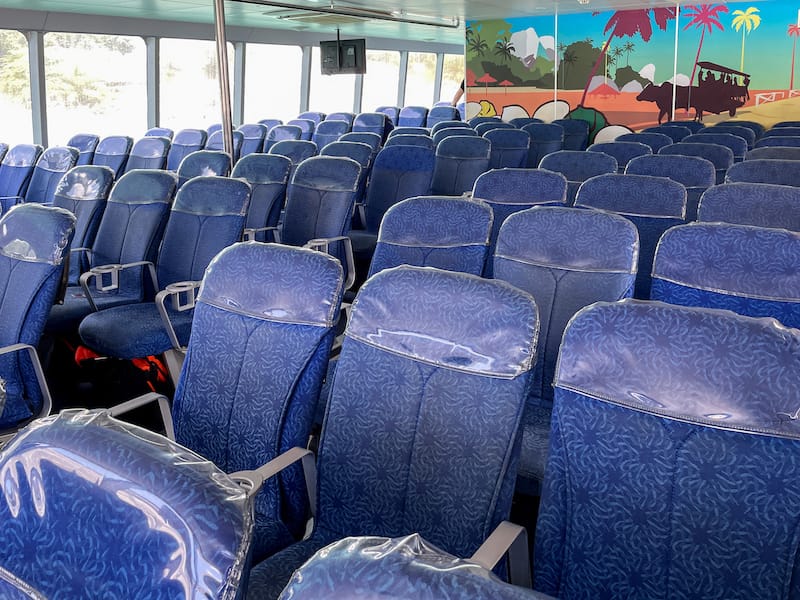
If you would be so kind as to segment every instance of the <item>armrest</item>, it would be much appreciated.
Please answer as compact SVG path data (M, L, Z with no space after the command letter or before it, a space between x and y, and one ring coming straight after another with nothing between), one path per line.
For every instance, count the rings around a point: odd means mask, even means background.
M23 196L0 196L0 204L3 208L8 207L8 208L12 207L17 204L22 203L23 199Z
M351 239L347 236L337 236L328 238L315 238L306 243L304 247L320 251L325 253L329 253L329 247L331 243L342 241L345 245L346 267L346 278L344 288L346 290L351 288L355 281L355 268L352 244Z
M42 406L38 414L33 416L33 418L40 418L50 414L52 407L52 399L46 382L41 364L36 349L28 344L18 343L3 347L0 347L0 355L26 351L29 355L42 396ZM4 386L0 386L0 412L4 408L6 399L6 391ZM0 448L9 439L14 435L15 431L10 433L0 435Z
M243 232L243 241L256 241L255 236L257 232L263 231L272 233L273 241L276 243L281 243L280 232L279 227L262 227L258 228L245 228Z
M286 468L298 461L302 461L302 466L304 474L309 503L312 517L316 517L316 484L317 474L314 454L308 449L297 447L293 447L255 470L234 472L230 476L247 490L248 495L255 495L260 489L266 480L276 475Z
M361 202L357 202L355 205L356 210L358 214L359 220L361 227L366 227L366 218L365 203Z
M199 288L202 282L197 281L185 281L168 285L165 290L160 291L156 296L155 301L163 323L173 347L178 350L186 350L181 345L178 339L168 314L166 307L166 299L171 297L173 309L182 312L194 308L196 301L195 290Z
M169 402L166 396L151 392L109 408L106 412L109 416L116 417L153 402L158 402L160 412L165 429L166 436L171 440L175 441L174 429Z
M507 521L503 521L498 526L473 555L470 560L491 571L507 553L509 561L509 579L512 584L530 588L532 584L527 536L527 532L525 528Z
M126 269L143 266L147 266L154 289L158 289L157 277L155 267L151 261L137 261L132 263L120 264L112 264L96 266L80 276L79 282L84 291L86 297L90 304L93 312L98 310L91 295L89 287L89 282L96 277L97 280L95 286L97 291L104 292L115 290L119 288L119 272ZM106 275L110 276L110 282L107 286L104 283Z

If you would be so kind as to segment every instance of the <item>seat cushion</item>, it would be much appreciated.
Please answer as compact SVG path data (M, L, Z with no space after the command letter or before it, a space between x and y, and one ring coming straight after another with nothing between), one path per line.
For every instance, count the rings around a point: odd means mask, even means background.
M130 359L160 354L171 348L172 346L155 303L140 303L131 305L119 306L91 314L82 321L79 328L79 333L84 343L94 351L107 356L123 359ZM182 345L187 345L194 310L179 312L169 308L168 312L177 336Z
M371 256L377 243L377 234L375 233L364 230L352 230L348 235L352 241L354 254L367 254Z
M73 332L77 329L82 319L92 312L83 290L80 286L68 286L63 304L53 305L46 326L46 332L61 334ZM137 293L129 294L98 294L93 295L96 306L101 310L133 303L139 301L141 296Z

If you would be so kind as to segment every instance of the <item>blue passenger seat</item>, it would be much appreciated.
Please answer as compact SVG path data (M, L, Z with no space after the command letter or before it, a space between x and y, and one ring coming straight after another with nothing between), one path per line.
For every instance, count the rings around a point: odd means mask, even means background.
M93 156L92 164L111 167L115 174L115 178L119 178L123 174L133 143L132 137L124 136L109 136L100 140Z
M625 170L626 174L642 175L668 178L681 184L685 187L687 196L685 217L687 221L695 220L700 197L705 190L716 183L716 172L715 165L709 160L695 156L668 155L658 154L659 155L637 157L629 162Z
M172 171L176 171L184 158L189 154L204 148L207 137L206 131L196 129L184 129L177 132L172 142L167 156L166 169Z
M92 164L93 157L100 138L95 134L80 133L72 136L65 145L76 148L79 152L79 158L75 165L88 165Z
M289 158L275 154L253 154L241 158L236 164L232 173L232 177L245 180L251 186L251 197L244 230L245 240L265 241L269 239L267 230L271 228L277 228L281 212L284 205L292 164Z
M217 150L198 150L187 155L180 164L177 170L178 182L178 188L182 187L186 182L195 177L202 176L220 176L225 177L230 174L231 166L231 158L227 153Z
M10 148L0 163L0 215L4 213L16 204L21 203L27 190L37 161L43 150L40 145L20 144Z
M544 156L540 162L540 168L560 173L567 179L567 195L566 202L569 206L573 204L579 187L585 180L598 175L616 173L618 169L616 159L612 156L599 152L588 152L581 150L560 150Z
M711 187L702 195L698 215L698 222L722 222L763 227L780 228L800 232L800 188L791 186L781 186L772 184L744 183L723 184Z
M74 167L80 154L75 148L64 146L53 146L44 150L37 160L27 189L24 196L24 202L33 202L47 204L52 204L57 186L64 174ZM5 198L2 203L5 205Z

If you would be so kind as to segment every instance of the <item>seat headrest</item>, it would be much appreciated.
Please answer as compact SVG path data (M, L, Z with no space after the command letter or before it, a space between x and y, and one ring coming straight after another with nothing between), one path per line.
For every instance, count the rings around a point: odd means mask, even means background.
M668 155L658 154L637 157L631 160L626 167L626 174L633 174L666 177L679 181L688 187L707 187L715 184L716 178L716 171L714 165L708 160L694 156Z
M439 196L420 196L406 199L394 205L386 212L380 228L379 241L400 245L435 247L445 247L460 246L488 243L493 219L491 207L482 200L459 197Z
M60 180L55 192L55 197L66 198L73 201L93 201L100 198L106 198L114 181L114 173L112 169L106 166L82 165L71 169Z
M243 157L237 161L231 176L235 178L243 178L252 183L261 184L278 183L287 184L292 162L288 157L278 154L268 154L254 153Z
M195 177L184 184L177 193L173 206L173 211L191 214L213 216L236 215L243 216L247 214L251 189L248 183L239 179L230 179L226 177L210 176L206 177Z
M521 169L505 168L490 170L479 175L475 182L473 189L473 196L484 199L493 203L529 205L548 202L565 202L567 190L567 180L562 174L542 169Z
M303 161L297 167L291 185L296 186L310 187L327 191L356 191L360 175L361 167L355 160L343 157L321 156L314 156Z
M642 216L684 218L686 206L687 192L682 184L663 177L645 175L615 174L604 174L587 179L579 189L576 200L576 206L587 206L631 216Z
M255 242L244 242L230 246L218 254L207 268L197 301L262 320L325 327L334 326L342 293L343 271L339 261L330 255L306 249L276 244L266 244Z
M150 204L157 203L170 204L174 197L177 184L177 177L174 173L155 169L134 169L124 174L113 187L108 201L112 203L131 204Z
M19 167L29 167L35 164L42 151L41 146L30 144L18 144L9 149L2 160L2 164L6 166Z
M617 303L596 303L578 313L565 331L554 382L555 386L613 404L673 419L725 429L800 439L800 331L785 327L772 318L756 319L717 309L694 308L634 300L625 300Z
M441 140L436 147L436 157L442 157L463 159L483 159L488 160L490 156L491 146L491 141L483 137L460 135L452 135Z
M75 163L79 154L76 148L64 146L54 146L46 149L42 154L37 161L37 168L58 172L64 172L70 169Z
M360 291L353 305L353 313L346 332L348 337L392 353L439 367L475 374L510 379L522 374L530 369L534 359L538 332L538 311L532 297L508 284L471 275L428 268L402 266L382 271L370 278Z
M72 213L62 208L44 206L36 203L26 203L13 207L0 218L0 255L16 260L60 265L71 241L75 229L76 219Z

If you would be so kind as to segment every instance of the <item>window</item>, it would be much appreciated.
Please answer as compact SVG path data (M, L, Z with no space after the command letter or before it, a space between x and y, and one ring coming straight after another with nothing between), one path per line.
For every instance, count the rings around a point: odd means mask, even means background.
M456 55L452 54L445 54L443 62L442 81L440 93L440 100L445 101L451 101L465 77L465 60L463 54Z
M51 32L44 35L45 79L48 120L48 140L51 145L63 144L73 135L80 132L95 133L102 137L110 134L140 135L145 131L147 123L146 68L146 54L145 43L140 37L80 34Z
M379 106L385 105L392 106L396 105L399 79L400 57L399 51L377 51L367 50L367 71L363 79L362 112L372 112Z
M285 122L296 117L299 112L302 65L302 49L298 46L290 46L259 44L247 44L246 49L245 76L244 123L255 123L264 118L277 118Z
M343 111L348 112L353 111L355 92L355 79L356 75L350 74L322 75L321 70L319 46L314 46L312 52L310 87L309 110L327 113Z
M221 122L220 91L217 74L217 61L215 45L213 41L176 39L161 39L160 44L160 106L161 112L160 125L177 130L188 128L206 129L211 124ZM233 83L233 60L234 54L232 45L228 43L228 60L231 87Z
M33 139L31 111L30 82L28 64L28 54L26 38L19 32L11 30L0 30L0 71L3 75L0 79L0 132L2 132L2 141L11 145L22 143L32 143Z
M435 71L436 67L436 55L432 53L409 52L404 106L422 106L429 107L433 104Z

